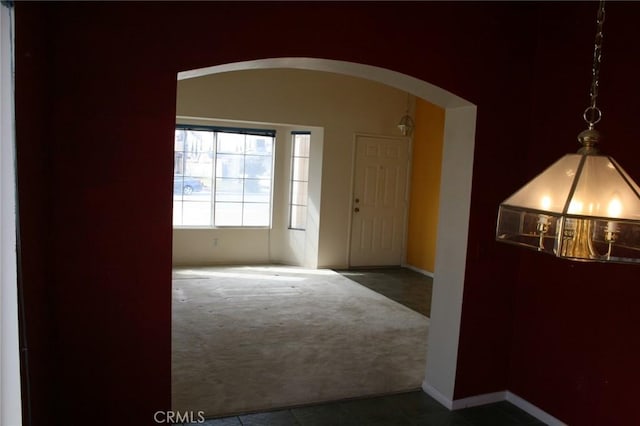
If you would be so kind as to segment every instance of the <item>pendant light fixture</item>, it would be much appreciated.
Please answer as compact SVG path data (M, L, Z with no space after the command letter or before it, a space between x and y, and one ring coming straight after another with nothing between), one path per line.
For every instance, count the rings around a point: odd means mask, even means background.
M600 0L598 11L589 105L582 116L589 127L577 136L582 146L576 154L567 154L503 202L499 208L496 233L497 241L519 245L571 260L628 263L640 263L640 188L612 157L600 154L597 145L601 134L593 127L600 121L602 114L596 103L598 91L605 11L604 0Z
M411 94L407 93L407 105L405 114L400 120L397 126L400 130L401 134L404 136L411 136L412 133L415 126L414 120L412 118L409 114L410 104L410 95Z

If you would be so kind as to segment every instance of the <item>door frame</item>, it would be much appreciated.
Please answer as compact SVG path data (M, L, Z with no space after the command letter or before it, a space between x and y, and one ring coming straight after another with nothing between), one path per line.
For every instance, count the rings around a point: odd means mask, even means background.
M323 58L295 57L278 57L222 64L178 73L178 80L223 72L258 69L288 68L332 72L366 79L388 85L424 99L445 110L445 115L438 223L430 331L428 336L427 363L422 389L448 408L453 406L458 357L463 293L467 260L467 245L470 216L471 193L474 156L477 106L471 102L433 84L407 74L376 66Z
M0 424L22 424L22 411L23 405L29 408L29 394L23 395L21 377L21 361L26 363L26 352L21 352L20 333L24 331L24 312L20 306L21 283L18 279L18 207L17 202L15 120L15 85L14 81L15 17L13 5L2 4L0 8L0 98L2 102L0 106L0 234L2 238L0 246L0 391L1 400ZM22 341L22 348L26 349L26 342Z
M400 265L406 265L406 250L408 230L408 220L411 184L411 170L413 154L413 137L390 135L376 134L361 132L356 132L353 137L352 146L352 153L350 191L349 209L350 219L348 223L348 267L352 268L351 255L351 251L353 243L353 220L354 198L356 175L357 149L358 139L363 137L401 141L408 140L408 156L405 180L406 180L405 186L403 220L402 241L401 240L402 253L400 261Z

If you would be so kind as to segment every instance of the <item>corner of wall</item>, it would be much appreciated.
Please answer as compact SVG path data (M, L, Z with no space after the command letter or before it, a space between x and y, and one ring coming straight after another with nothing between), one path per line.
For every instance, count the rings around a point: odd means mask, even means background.
M407 253L406 258L408 264L417 268L431 272L435 271L435 259L441 175L445 117L445 110L420 98L416 98L415 111L415 125L413 141L410 200L408 228Z

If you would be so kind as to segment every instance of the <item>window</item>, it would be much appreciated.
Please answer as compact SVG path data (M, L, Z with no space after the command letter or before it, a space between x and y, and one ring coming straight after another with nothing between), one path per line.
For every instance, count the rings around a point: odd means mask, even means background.
M214 127L177 125L175 133L174 183L174 198L173 221L174 226L220 227L269 227L271 222L271 201L273 173L273 150L275 139L275 130L235 129Z
M310 141L310 132L292 132L292 157L291 180L290 213L290 222L289 227L292 229L306 229L308 190L309 159Z

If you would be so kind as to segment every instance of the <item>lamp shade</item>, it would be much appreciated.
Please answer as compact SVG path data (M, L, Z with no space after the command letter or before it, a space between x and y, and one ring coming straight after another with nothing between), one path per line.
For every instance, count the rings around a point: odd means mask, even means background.
M560 257L574 260L631 263L640 262L640 188L612 157L587 153L565 155L518 191L500 204L496 234L496 240L531 248Z

